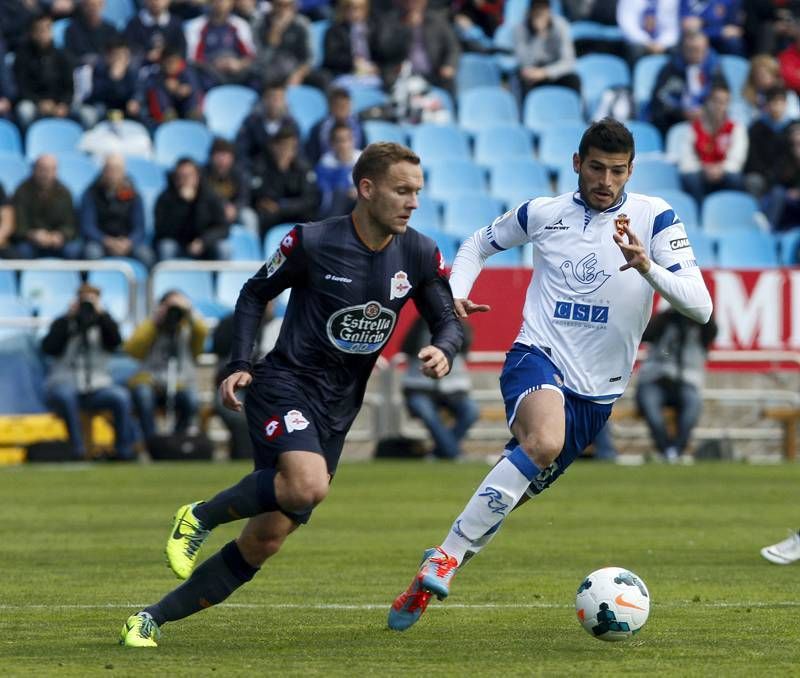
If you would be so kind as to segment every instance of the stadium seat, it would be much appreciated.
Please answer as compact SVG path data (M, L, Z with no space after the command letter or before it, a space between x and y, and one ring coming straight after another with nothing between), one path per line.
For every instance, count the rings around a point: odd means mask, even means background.
M15 124L5 119L0 119L0 152L17 154L22 157L22 140L19 130Z
M775 267L779 265L777 241L768 233L753 229L732 228L725 232L720 232L718 240L718 266L725 268L754 268Z
M581 56L576 61L576 71L581 80L582 97L587 111L590 115L596 108L602 94L606 89L617 86L629 86L631 81L630 71L627 62L620 57L610 54L602 54L598 53Z
M778 241L778 245L780 260L781 264L785 266L797 266L800 262L800 228L795 228L789 231L775 235Z
M700 224L698 207L693 197L689 194L682 190L676 189L663 189L654 194L662 198L671 206L675 213L688 230L698 229Z
M547 128L554 124L568 122L583 126L584 120L580 96L573 90L565 87L555 86L542 86L530 91L525 98L523 108L523 125L539 136Z
M484 166L489 166L508 160L524 160L533 158L533 152L531 134L527 129L517 124L487 126L476 132L474 142L474 162Z
M290 112L297 122L303 139L305 139L313 125L328 113L328 106L326 98L322 91L314 87L306 85L295 85L288 88L287 93L287 103Z
M443 160L461 159L470 160L470 153L466 133L456 125L421 124L411 128L411 148L420 156L424 167Z
M29 318L33 316L32 310L24 301L13 296L7 296L0 294L0 303L3 305L0 308L0 317L5 318ZM0 325L0 340L4 340L11 337L30 332L32 327L15 327L8 325ZM0 392L11 390L6 388L0 388ZM4 412L1 408L0 412Z
M697 229L687 229L693 252L698 265L702 268L710 268L716 266L717 260L716 254L717 242L715 238Z
M467 52L462 54L459 60L456 76L456 91L459 97L471 89L478 87L495 87L501 85L501 76L500 69L495 59L489 55Z
M406 145L408 141L406 133L400 125L382 120L370 120L364 122L363 125L367 143L371 143L379 141L388 141Z
M104 18L115 26L117 30L122 32L131 18L133 17L136 11L134 4L131 0L105 0L103 11L102 13Z
M155 302L170 290L178 290L187 296L200 314L207 317L219 318L226 314L228 310L216 301L214 291L213 276L210 271L185 270L156 270L152 275L152 297Z
M258 99L257 93L251 88L239 85L221 85L207 90L203 105L203 110L208 128L214 135L233 141L242 123L251 110Z
M669 58L666 54L651 54L642 57L636 61L633 71L633 90L634 100L637 107L640 117L647 111L653 92L654 86L660 71L667 62Z
M482 129L499 124L519 124L519 112L516 99L511 93L500 87L476 87L459 94L459 123L462 128L470 132L476 132Z
M234 308L240 292L244 284L257 270L250 271L220 271L217 276L216 300L220 304L231 310Z
M521 247L514 247L512 248L498 252L490 256L486 261L485 266L488 268L518 267L522 265L522 259L523 251Z
M666 134L665 147L665 159L676 164L680 161L687 138L691 131L691 123L687 121L674 124L668 130Z
M84 192L98 176L100 169L91 157L78 152L62 152L56 154L58 164L57 169L58 179L69 188L76 206L79 204Z
M681 189L680 179L677 168L671 163L658 159L643 158L634 160L633 172L629 181L627 190L633 192L658 195L660 191L667 189Z
M664 145L660 131L650 123L644 121L633 120L625 122L625 124L631 132L634 138L636 158L648 154L662 154L664 150Z
M125 160L127 176L133 181L136 188L140 191L152 189L159 191L166 187L167 181L167 175L164 168L151 160L137 156L127 156Z
M154 135L155 153L155 161L166 168L173 168L177 160L182 157L188 157L198 162L201 166L206 164L212 140L212 133L201 123L189 120L174 120L162 124L157 128Z
M31 167L27 160L21 156L15 153L0 152L0 181L7 195L11 195L18 185L30 176L31 172Z
M15 271L8 269L0 269L0 297L3 301L2 303L9 298L16 298L18 294L17 283L17 276Z
M37 309L41 313L46 306L51 308L54 304L63 305L65 309L70 300L74 298L81 281L77 271L28 269L24 269L20 272L19 283L20 297L28 303L32 308Z
M500 200L485 194L477 193L462 194L454 193L448 200L444 201L444 209L443 230L457 237L460 241L469 237L477 230L489 225L504 212L503 205Z
M529 0L507 0L503 7L503 24L507 24L511 26L515 26L523 21L527 13L529 5Z
M750 64L748 60L741 56L728 54L724 54L719 56L721 70L727 82L733 100L742 99L742 90L747 78L750 68Z
M578 184L578 178L573 168L572 161L572 157L565 158L563 161L556 169L556 194L559 194L576 191Z
M82 126L70 119L52 118L43 118L33 122L28 129L25 137L26 155L27 159L32 161L43 154L49 154L64 151L77 151L77 147L83 132Z
M442 229L441 205L427 194L423 193L418 196L418 207L412 214L409 224L417 230L426 234L431 230L437 232Z
M455 120L455 106L451 95L446 89L438 87L431 87L428 91L428 96L438 99L443 109L449 112L451 119Z
M532 158L524 159L517 158L497 162L489 168L489 182L491 195L509 204L518 204L520 196L527 196L527 199L552 194L549 177L546 167Z
M599 41L610 42L619 42L621 47L624 42L624 37L621 30L618 26L605 24L593 21L575 21L570 24L570 32L573 42L588 40L595 43Z
M133 319L131 312L136 313L136 304L134 300L134 308L130 309L130 286L127 278L121 271L103 270L93 270L88 272L87 281L99 287L102 291L101 300L104 306L117 321L121 323Z
M376 87L357 87L349 88L351 99L352 111L359 114L371 108L384 106L388 101L388 96L380 89Z
M163 191L163 188L153 187L137 188L142 199L145 219L145 230L148 240L151 242L155 231L155 208L158 198Z
M434 240L438 247L447 267L451 267L456 254L458 250L458 239L451 234L444 231L438 231L434 229L427 229L424 234Z
M70 18L63 18L53 22L52 27L52 37L54 46L59 49L63 48L65 43L65 35L70 23Z
M232 254L232 259L249 261L262 259L261 252L261 247L257 237L250 231L239 225L235 225L231 227L228 239Z
M428 165L428 182L426 188L429 195L435 199L444 201L448 199L455 193L486 193L485 171L470 160L448 160Z
M577 152L580 140L585 130L585 125L581 122L568 122L552 125L542 131L539 141L538 156L539 161L553 171L570 161L574 153Z
M28 339L20 342L15 341L10 345L4 346L0 363L0 385L13 384L14 388L0 388L0 411L3 415L43 413L48 410L44 402L43 387L46 375L44 363L40 357L38 349L32 340Z
M310 31L312 58L312 65L315 70L322 65L324 57L324 41L325 35L330 25L330 21L325 19L314 21L310 23Z
M702 226L706 232L722 236L735 229L743 230L747 229L760 230L762 223L760 219L764 218L760 211L757 201L752 195L743 191L726 191L711 192L704 200L701 209Z

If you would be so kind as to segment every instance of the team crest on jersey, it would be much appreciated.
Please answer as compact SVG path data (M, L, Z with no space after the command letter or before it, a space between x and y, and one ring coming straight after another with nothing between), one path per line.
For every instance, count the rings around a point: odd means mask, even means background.
M391 278L390 285L390 300L405 297L411 289L412 285L408 279L408 275L403 271L399 271Z
M266 421L264 425L264 432L267 440L271 441L274 440L283 434L284 430L279 417L272 417Z
M615 229L619 235L624 235L624 227L629 226L630 224L630 219L627 214L621 213L616 216L614 221Z
M287 433L304 430L309 426L309 422L305 417L301 411L295 409L288 411L284 417L284 421Z
M391 335L396 323L396 315L393 310L383 307L379 302L371 301L365 304L347 307L338 311L331 316L327 323L327 334L330 341L340 350L346 353L357 354L369 354L380 350L388 340Z

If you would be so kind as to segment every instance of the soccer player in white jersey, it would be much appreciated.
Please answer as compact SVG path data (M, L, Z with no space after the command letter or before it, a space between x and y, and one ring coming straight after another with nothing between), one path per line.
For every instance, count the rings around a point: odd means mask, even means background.
M528 242L533 242L533 275L528 288L520 333L508 354L499 380L512 437L500 462L488 473L453 524L441 546L427 549L409 588L395 600L389 612L388 627L404 631L420 618L432 596L445 599L457 568L488 543L512 508L550 486L592 441L609 416L613 402L623 393L631 375L637 349L652 309L654 290L670 302L673 308L701 323L708 322L713 308L684 227L669 205L660 198L624 192L633 169L634 143L630 132L619 122L607 118L591 125L585 132L572 162L578 177L578 192L531 200L509 211L465 241L457 254L450 277L457 312L461 317L491 309L467 297L488 256Z

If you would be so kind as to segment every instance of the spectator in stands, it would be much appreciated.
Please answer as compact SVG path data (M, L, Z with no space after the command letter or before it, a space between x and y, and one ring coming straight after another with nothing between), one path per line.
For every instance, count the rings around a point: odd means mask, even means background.
M743 26L744 16L741 10L741 0L715 0L711 2L698 2L690 0L681 0L680 18L682 30L686 32L701 31L708 37L713 48L720 53L740 55L744 55Z
M263 87L259 104L255 108L244 120L236 138L237 158L246 172L251 175L256 167L264 164L268 146L270 140L280 128L290 125L299 133L299 129L295 120L289 112L286 100L286 84L282 81L270 81Z
M289 86L303 83L312 71L312 60L310 28L308 19L297 12L296 0L272 0L272 11L264 16L257 27L255 33L257 53L253 68L254 74L257 82L263 82L267 75L271 78L284 80Z
M12 242L14 231L14 212L13 207L2 184L0 184L0 259L7 258L17 258Z
M744 27L745 54L776 54L785 48L794 38L796 27L796 20L791 7L792 3L797 8L796 0L788 4L783 0L743 0L743 7L745 16Z
M144 0L142 9L129 22L125 30L125 39L130 47L135 62L140 65L150 65L160 63L165 48L169 46L185 57L186 53L186 42L180 18L170 13L170 0Z
M143 121L153 129L162 123L179 118L183 119L202 120L201 108L203 95L201 80L197 70L183 58L178 49L168 46L163 51L160 64L148 68L141 84L139 95Z
M379 50L377 43L379 28L370 18L370 7L369 0L338 0L335 15L331 24L325 33L323 44L323 60L322 67L334 78L344 77L357 83L368 86L382 86L381 71L377 57Z
M514 28L514 51L518 64L518 74L523 98L530 90L543 85L557 85L571 88L580 94L581 88L579 76L575 72L575 52L568 21L562 17L552 13L550 0L531 0L525 19Z
M499 26L503 23L503 17L506 0L454 0L453 5L454 12L453 23L462 43L467 51L487 51L491 43L491 39Z
M172 0L170 8L171 13L175 15L183 23L196 18L203 14L207 11L208 4L207 0Z
M228 376L227 366L232 352L234 325L234 317L232 313L220 320L213 333L212 351L217 357L217 370L215 378L216 390L215 388L214 411L223 421L230 434L229 447L230 457L234 459L252 459L252 445L244 411L234 411L224 406L218 385ZM271 300L267 304L256 334L251 360L253 365L275 346L283 319L275 316L275 301ZM247 395L244 390L240 399L244 401Z
M85 192L81 201L80 216L80 229L85 243L84 258L93 260L109 257L129 257L137 259L149 268L154 262L154 254L146 239L143 201L125 172L125 163L123 155L114 154L107 156L101 174Z
M159 195L155 208L155 242L159 260L181 257L200 259L220 260L229 258L229 252L225 240L230 232L222 203L202 179L200 169L194 161L188 158L182 158L177 161L174 171L170 175L167 188Z
M15 219L14 248L18 257L28 259L43 257L62 257L71 259L80 257L81 244L75 240L76 226L72 198L69 189L57 179L57 159L51 155L42 155L35 162L32 175L17 188L13 198Z
M105 0L80 0L77 11L70 21L65 33L65 51L75 65L89 64L94 65L106 51L109 43L118 38L118 32L112 24L103 18Z
M680 49L662 69L659 73L654 86L651 107L652 122L664 135L673 124L688 120L694 120L700 113L701 108L713 85L725 79L721 71L718 55L709 47L708 39L702 32L686 32L682 37Z
M679 8L680 0L618 0L616 18L625 40L629 64L633 65L642 56L653 54L662 54L672 49L678 42L680 36L679 17Z
M470 395L471 383L465 358L471 342L471 328L463 320L464 341L459 353L455 355L448 375L438 380L431 380L423 375L418 355L419 351L430 343L431 335L423 318L417 318L403 340L401 350L407 357L407 369L402 381L403 397L409 413L422 421L432 437L434 444L431 454L435 459L454 460L463 456L462 441L471 427L479 417L479 406ZM441 411L447 412L452 418L452 423L445 421Z
M351 94L345 88L333 88L330 92L328 98L329 113L315 124L310 130L305 147L305 156L312 164L316 164L324 154L330 150L330 136L332 128L339 124L345 124L352 130L354 147L361 150L365 144L365 135L358 116L352 110Z
M210 0L208 14L192 20L185 27L187 54L190 61L204 68L211 77L214 84L247 83L250 70L256 52L250 27L243 19L232 14L233 0Z
M767 218L775 231L782 231L800 227L800 122L793 122L786 128L781 153L773 159L773 182L769 193L765 200L765 211Z
M90 129L100 120L104 119L109 112L116 111L122 116L138 121L141 111L141 104L137 98L138 72L131 62L130 50L122 37L118 36L107 42L105 56L93 67L92 83L91 90L82 105L80 114L86 128Z
M265 167L254 178L254 204L259 217L262 238L271 227L282 223L311 221L316 218L320 199L316 176L304 159L299 154L299 136L293 125L287 125L280 128L270 141Z
M744 181L745 188L759 199L771 188L777 167L776 158L780 158L783 154L787 140L785 132L791 120L786 114L786 90L780 86L776 86L766 92L766 112L757 119L749 128L748 154L744 169L745 174Z
M742 124L731 119L728 114L730 91L723 82L713 86L699 116L692 121L690 132L686 136L685 143L679 162L679 169L684 189L693 196L699 206L708 193L722 189L743 190L744 186L742 173L748 150L747 132Z
M65 421L75 459L83 459L87 452L80 421L80 412L112 411L116 454L119 459L132 460L135 456L132 448L134 433L130 422L131 400L127 389L113 383L109 370L109 360L121 341L118 325L100 303L100 288L84 283L66 314L54 320L42 342L42 349L45 354L54 358L45 386L45 398L49 407Z
M212 144L209 155L209 161L204 170L204 179L206 183L222 203L226 221L230 225L238 223L242 224L255 234L259 234L258 217L250 206L251 199L250 178L235 164L235 146L230 142L221 138L216 138Z
M717 328L713 318L704 326L671 309L654 315L645 331L642 340L649 344L647 356L639 371L636 395L637 404L649 427L658 451L662 458L671 463L678 461L685 452L693 429L699 420L702 409L701 389L704 381L707 353L717 333ZM676 410L675 434L669 431L664 418L663 407L672 407Z
M5 41L0 36L0 118L8 119L12 118L13 114L14 103L17 94L17 90L12 75L12 71L6 58L7 54Z
M625 0L561 0L565 15L570 21L588 21L605 25L615 25L616 23L618 2Z
M72 63L64 50L55 47L52 35L52 19L47 15L36 16L31 24L28 39L18 48L14 62L14 73L18 90L17 117L22 127L26 128L38 117L66 117L70 116L73 93Z
M171 290L162 296L151 318L146 319L139 324L124 345L124 351L142 362L141 371L132 377L129 384L144 436L149 441L156 433L156 408L160 406L166 408L168 414L175 416L174 433L185 433L191 426L199 408L196 381L196 358L202 353L207 331L205 323L193 310L190 300L182 292Z
M271 9L271 3L267 0L234 0L234 7L233 12L247 22L250 27L253 34L255 37L256 29L266 15ZM304 11L303 15L308 16Z
M769 54L757 54L750 59L750 67L740 95L748 105L748 113L751 119L755 120L767 111L767 92L777 87L785 87L780 70L780 65L776 58ZM786 112L800 118L800 108L797 104L797 97L793 94L792 108Z
M355 164L360 155L360 151L355 149L352 130L347 124L337 123L330 131L330 143L331 149L323 155L316 167L316 173L319 189L321 193L321 204L319 210L320 219L349 213L353 209L357 197L357 193L352 178L352 171Z
M778 58L781 75L785 83L786 87L796 93L800 94L800 25L795 22L794 35L794 42L779 53Z

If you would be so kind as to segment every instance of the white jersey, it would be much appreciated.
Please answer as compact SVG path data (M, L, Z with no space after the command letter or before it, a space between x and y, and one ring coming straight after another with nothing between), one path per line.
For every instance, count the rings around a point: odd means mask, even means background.
M454 263L450 281L455 298L466 298L487 255L529 242L533 243L533 273L524 305L523 323L516 341L543 349L564 375L564 390L596 401L609 402L620 396L629 382L641 336L651 315L654 287L680 310L701 322L707 322L712 307L683 224L663 199L637 194L625 194L615 206L600 213L587 207L577 192L532 200L503 215L463 244ZM651 271L643 276L634 269L618 270L626 261L618 245L614 242L615 220L627 218L651 259Z

